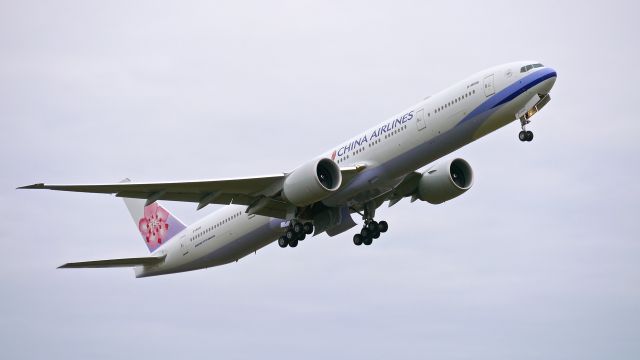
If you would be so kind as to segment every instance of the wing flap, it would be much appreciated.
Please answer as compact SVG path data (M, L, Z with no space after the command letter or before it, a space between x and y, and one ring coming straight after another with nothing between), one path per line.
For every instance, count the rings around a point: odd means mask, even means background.
M164 261L165 257L148 257L126 258L114 259L98 260L79 262L67 263L60 266L57 268L107 268L124 267L147 266L160 264Z

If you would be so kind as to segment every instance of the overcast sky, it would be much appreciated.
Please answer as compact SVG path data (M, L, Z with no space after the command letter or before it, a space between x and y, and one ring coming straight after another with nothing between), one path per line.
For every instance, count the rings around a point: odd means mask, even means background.
M359 358L378 359L640 359L640 263L638 159L639 8L635 1L586 2L582 1L382 2L102 1L5 1L0 1L0 211L1 225L0 357L8 359L136 358L295 359ZM370 247L354 247L351 232L332 238L322 235L285 250L273 244L237 263L212 269L138 280L129 269L55 270L62 262L147 255L147 250L121 200L110 196L14 190L16 186L45 181L51 183L170 180L260 175L288 170L468 75L494 65L525 59L539 60L559 72L551 102L533 120L534 142L520 144L516 122L450 155L466 158L475 170L475 185L467 194L440 206L405 201L377 215L390 223L390 231ZM213 205L196 213L194 204L165 203L186 223L217 210Z

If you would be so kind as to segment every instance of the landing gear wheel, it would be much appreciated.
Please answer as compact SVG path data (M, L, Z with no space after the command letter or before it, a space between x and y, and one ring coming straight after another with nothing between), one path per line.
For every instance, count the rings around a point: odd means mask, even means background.
M304 233L300 233L299 235L298 233L298 237L297 240L302 241L306 238L306 234Z
M528 142L532 141L534 136L532 131L526 131L525 133L526 137L526 141Z
M308 222L303 225L304 232L309 235L310 234L312 234L314 229L313 224L309 222Z
M363 241L363 237L359 234L355 234L353 237L353 243L357 246L358 246L362 245Z
M523 141L527 141L527 138L526 131L522 130L524 131L520 131L518 136L520 141L525 142Z
M291 230L287 230L287 233L286 231L285 235L288 241L290 242L296 238L296 233L295 233Z
M372 203L368 203L363 206L364 208L362 213L354 209L354 211L361 215L364 223L360 233L354 235L354 243L357 245L371 245L374 239L378 239L381 235L383 233L388 231L388 223L385 221L376 222L374 219L376 206Z
M278 245L282 248L286 248L289 244L288 240L285 236L281 236L278 240Z
M293 248L297 246L298 244L298 240L293 240L289 242L289 246Z
M292 228L295 233L302 233L304 229L303 228L303 224L299 223L295 223Z

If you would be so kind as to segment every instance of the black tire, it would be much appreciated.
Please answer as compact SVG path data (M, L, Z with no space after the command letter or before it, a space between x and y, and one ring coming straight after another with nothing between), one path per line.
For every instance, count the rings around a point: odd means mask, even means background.
M307 235L309 235L313 233L314 228L312 223L308 222L303 225L304 231Z
M367 228L363 228L360 233L360 235L364 238L370 237L369 236L370 232L371 233Z
M370 237L365 237L363 240L363 244L368 246L372 244L372 240L374 240Z
M385 221L381 221L378 223L379 229L379 231L382 233L386 232L388 229L388 223Z
M278 240L278 244L281 248L285 248L290 244L285 236L281 236Z
M521 142L527 141L527 136L525 131L520 131L518 136L520 141L523 141Z
M298 244L298 240L293 240L289 242L289 246L293 248L295 248Z
M303 233L298 234L298 236L297 240L301 241L305 240L306 236L306 235L303 231Z
M367 228L370 232L375 233L377 230L378 232L378 223L374 221L370 221L367 225Z
M377 231L373 233L371 237L374 239L378 239L379 238L381 234L380 231Z
M288 240L291 241L295 239L296 238L296 234L291 230L288 230L285 235Z
M303 224L299 223L295 223L292 228L295 233L299 234L303 232Z
M526 131L526 141L528 142L532 141L534 137L533 132L529 131Z
M357 246L358 246L362 245L363 241L363 237L359 234L355 234L353 237L353 243Z

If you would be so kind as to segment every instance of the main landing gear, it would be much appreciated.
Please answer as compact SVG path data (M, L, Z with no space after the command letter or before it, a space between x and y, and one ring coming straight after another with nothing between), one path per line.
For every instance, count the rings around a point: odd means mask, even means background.
M377 222L371 219L366 221L361 231L353 236L353 241L355 245L359 246L363 244L368 246L372 244L373 239L376 239L380 237L380 235L388 230L388 225L386 221Z
M365 222L365 223L361 231L353 236L353 241L355 245L359 246L363 244L368 246L372 244L373 239L376 239L380 237L380 235L388 230L388 223L385 221L376 222L373 218L375 214L375 207L365 206L364 210L364 214L361 214Z
M530 120L526 119L526 117L524 116L520 118L520 119L522 131L520 131L518 136L520 141L523 142L528 142L532 141L534 137L533 132L526 130L526 125L530 123Z
M291 221L284 235L283 235L278 239L278 243L281 248L290 247L296 247L299 241L303 241L306 237L306 235L312 234L314 229L313 224L309 222L303 223L296 221Z

